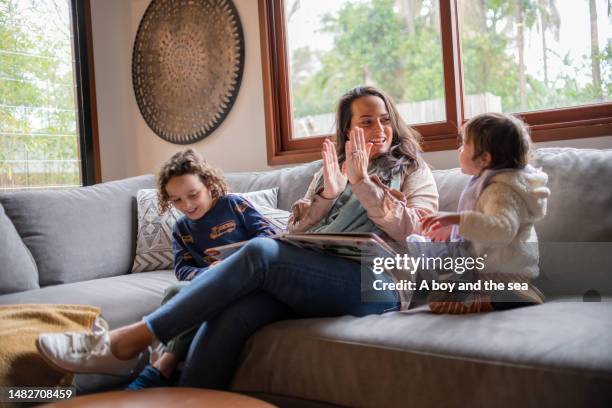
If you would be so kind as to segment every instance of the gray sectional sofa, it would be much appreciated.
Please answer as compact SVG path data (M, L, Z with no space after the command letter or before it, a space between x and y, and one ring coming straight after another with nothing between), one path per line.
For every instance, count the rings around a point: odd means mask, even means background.
M232 389L263 396L282 406L430 407L449 406L545 407L576 406L612 406L612 218L612 150L537 149L532 163L548 172L551 191L548 216L536 226L540 240L542 275L538 283L548 299L544 305L476 315L433 315L422 309L406 314L394 312L379 316L308 319L280 322L261 329L247 344ZM65 191L38 191L0 194L0 304L23 303L73 303L99 306L112 328L136 321L159 305L163 291L175 279L171 270L130 274L136 243L136 190L155 187L153 177L148 175ZM279 207L286 210L303 194L320 161L290 168L259 173L231 173L226 175L233 190L241 193L279 186ZM441 210L453 210L467 178L455 169L433 172L440 191ZM89 375L76 377L80 392L90 392L123 385L127 379Z

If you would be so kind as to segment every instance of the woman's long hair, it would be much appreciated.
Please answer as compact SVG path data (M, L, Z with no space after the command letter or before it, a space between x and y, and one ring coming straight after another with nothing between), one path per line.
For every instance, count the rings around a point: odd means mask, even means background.
M388 152L374 159L373 163L377 168L377 174L385 184L389 184L395 175L412 172L418 168L421 149L420 143L421 137L417 131L406 125L399 114L395 105L390 97L381 90L371 86L358 86L345 93L339 100L336 116L336 134L338 157L340 164L345 160L345 144L347 140L353 114L352 109L352 103L359 98L369 96L374 96L382 99L388 112L393 133L391 145Z

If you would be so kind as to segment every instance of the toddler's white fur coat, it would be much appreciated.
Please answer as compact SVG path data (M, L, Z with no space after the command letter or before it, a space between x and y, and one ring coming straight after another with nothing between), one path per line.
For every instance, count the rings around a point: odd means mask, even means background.
M472 249L476 256L486 255L485 268L482 273L497 273L518 275L529 278L535 278L538 274L538 240L533 223L546 215L546 206L550 191L546 186L548 176L543 172L528 166L525 170L502 172L492 177L490 183L482 192L476 203L475 211L462 211L458 233L471 242Z

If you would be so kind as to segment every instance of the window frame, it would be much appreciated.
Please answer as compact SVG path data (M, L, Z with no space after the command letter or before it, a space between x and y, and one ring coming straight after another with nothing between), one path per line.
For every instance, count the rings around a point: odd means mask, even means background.
M284 8L284 0L258 0L266 135L268 165L275 165L300 163L319 159L321 144L324 138L336 136L330 135L293 140L292 134L291 100L289 83ZM465 121L462 86L459 25L457 0L439 0L441 37L445 98L446 117L444 121L421 124L412 126L423 135L423 151L438 151L456 149L460 127ZM530 126L533 141L538 142L573 139L612 135L612 103L582 105L573 107L515 113Z
M71 12L71 22L73 34L73 40L75 87L75 99L81 166L81 185L86 186L102 182L101 171L96 94L93 49L91 7L90 0L70 0Z

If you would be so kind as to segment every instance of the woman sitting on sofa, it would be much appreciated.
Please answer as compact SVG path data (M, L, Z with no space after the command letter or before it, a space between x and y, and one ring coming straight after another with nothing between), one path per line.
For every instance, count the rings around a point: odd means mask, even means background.
M133 367L140 353L156 340L164 342L193 327L200 327L193 341L178 385L211 388L229 388L245 341L262 326L284 319L378 314L407 307L400 294L394 291L373 293L372 282L376 278L390 283L394 277L361 272L361 263L296 247L268 238L254 238L239 251L197 278L170 301L137 323L107 332L86 334L66 333L44 335L38 340L45 342L46 358L76 372L115 372L119 369ZM315 176L304 198L294 204L289 223L290 232L376 232L389 240L402 241L417 228L420 217L437 212L438 194L431 171L421 158L417 133L404 124L390 98L374 87L355 87L339 100L336 122L338 153L331 140L325 140L322 151L323 167ZM366 301L372 295L376 300Z

